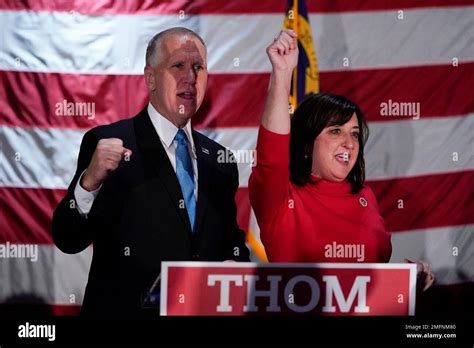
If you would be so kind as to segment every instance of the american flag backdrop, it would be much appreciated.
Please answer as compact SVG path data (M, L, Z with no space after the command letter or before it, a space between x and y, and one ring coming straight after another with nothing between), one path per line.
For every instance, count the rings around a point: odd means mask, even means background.
M87 129L136 115L148 101L143 75L146 44L158 31L175 26L188 27L200 34L207 44L209 77L206 99L192 122L194 127L234 151L254 149L271 68L265 50L282 27L288 2L281 0L204 0L148 1L74 0L28 1L0 0L0 129L1 151L0 192L1 212L0 245L37 245L37 260L0 255L0 303L44 303L56 314L77 313L82 300L92 254L91 248L77 255L65 255L52 244L50 225L52 213L73 176L81 139ZM359 104L369 121L370 137L366 149L366 170L368 184L375 192L388 230L393 232L393 252L391 262L403 262L405 258L426 260L435 272L437 283L426 295L424 306L439 311L459 311L473 305L474 256L474 0L365 0L306 0L318 65L320 90L345 96ZM251 168L250 163L239 163L240 187L236 196L239 224L244 230L252 229L247 239L255 250L253 258L263 257L259 245L258 229L249 203L247 183Z

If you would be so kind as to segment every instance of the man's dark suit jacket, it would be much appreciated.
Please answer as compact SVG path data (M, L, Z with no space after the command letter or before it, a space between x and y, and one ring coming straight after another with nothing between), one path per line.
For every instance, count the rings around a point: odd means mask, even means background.
M218 163L219 152L228 150L193 129L198 169L198 195L195 230L192 235L188 214L182 207L184 202L180 186L173 168L145 108L137 116L108 125L96 127L85 134L80 149L77 170L66 195L55 210L52 223L52 234L56 246L65 253L79 253L93 242L93 256L81 314L99 317L142 317L157 311L142 308L142 300L160 273L161 261L222 261L230 259L238 261L249 261L249 253L244 240L244 232L237 226L235 196L238 185L238 171L235 163ZM82 217L75 206L74 189L81 174L88 166L99 140L112 137L122 139L124 147L131 149L133 153L128 162L123 160L102 186L87 217Z

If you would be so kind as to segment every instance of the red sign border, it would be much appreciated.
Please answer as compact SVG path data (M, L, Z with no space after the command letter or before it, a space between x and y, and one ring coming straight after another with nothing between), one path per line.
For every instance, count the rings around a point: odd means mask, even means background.
M245 262L213 262L171 261L162 262L161 273L160 300L160 316L167 316L167 299L168 277L168 269L172 267L201 268L213 268L217 267L222 268L322 268L326 269L330 268L335 269L406 269L410 270L409 288L409 293L408 316L415 316L417 264L393 263L330 263L267 263Z

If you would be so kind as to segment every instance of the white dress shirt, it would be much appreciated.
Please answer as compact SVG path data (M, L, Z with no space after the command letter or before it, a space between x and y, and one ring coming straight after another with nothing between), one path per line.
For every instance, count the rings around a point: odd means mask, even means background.
M173 168L176 174L176 144L175 137L179 129L172 123L164 117L149 103L147 108L148 114L168 157ZM84 171L81 175L75 187L74 194L76 201L76 205L77 209L82 216L86 216L90 211L94 200L97 196L101 187L93 191L86 191L80 184ZM188 140L188 149L192 160L194 176L194 195L197 202L198 184L198 176L196 152L192 135L191 120L189 120L183 129L187 136Z

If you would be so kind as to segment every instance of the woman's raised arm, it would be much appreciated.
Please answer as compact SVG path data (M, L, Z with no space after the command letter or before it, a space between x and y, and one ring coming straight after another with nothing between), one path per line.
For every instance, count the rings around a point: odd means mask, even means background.
M262 119L262 123L263 127L272 132L280 134L290 134L290 120L288 98L289 98L292 73L298 62L298 55L297 36L295 32L291 30L283 30L270 46L268 46L266 51L272 65L272 71L269 90Z

